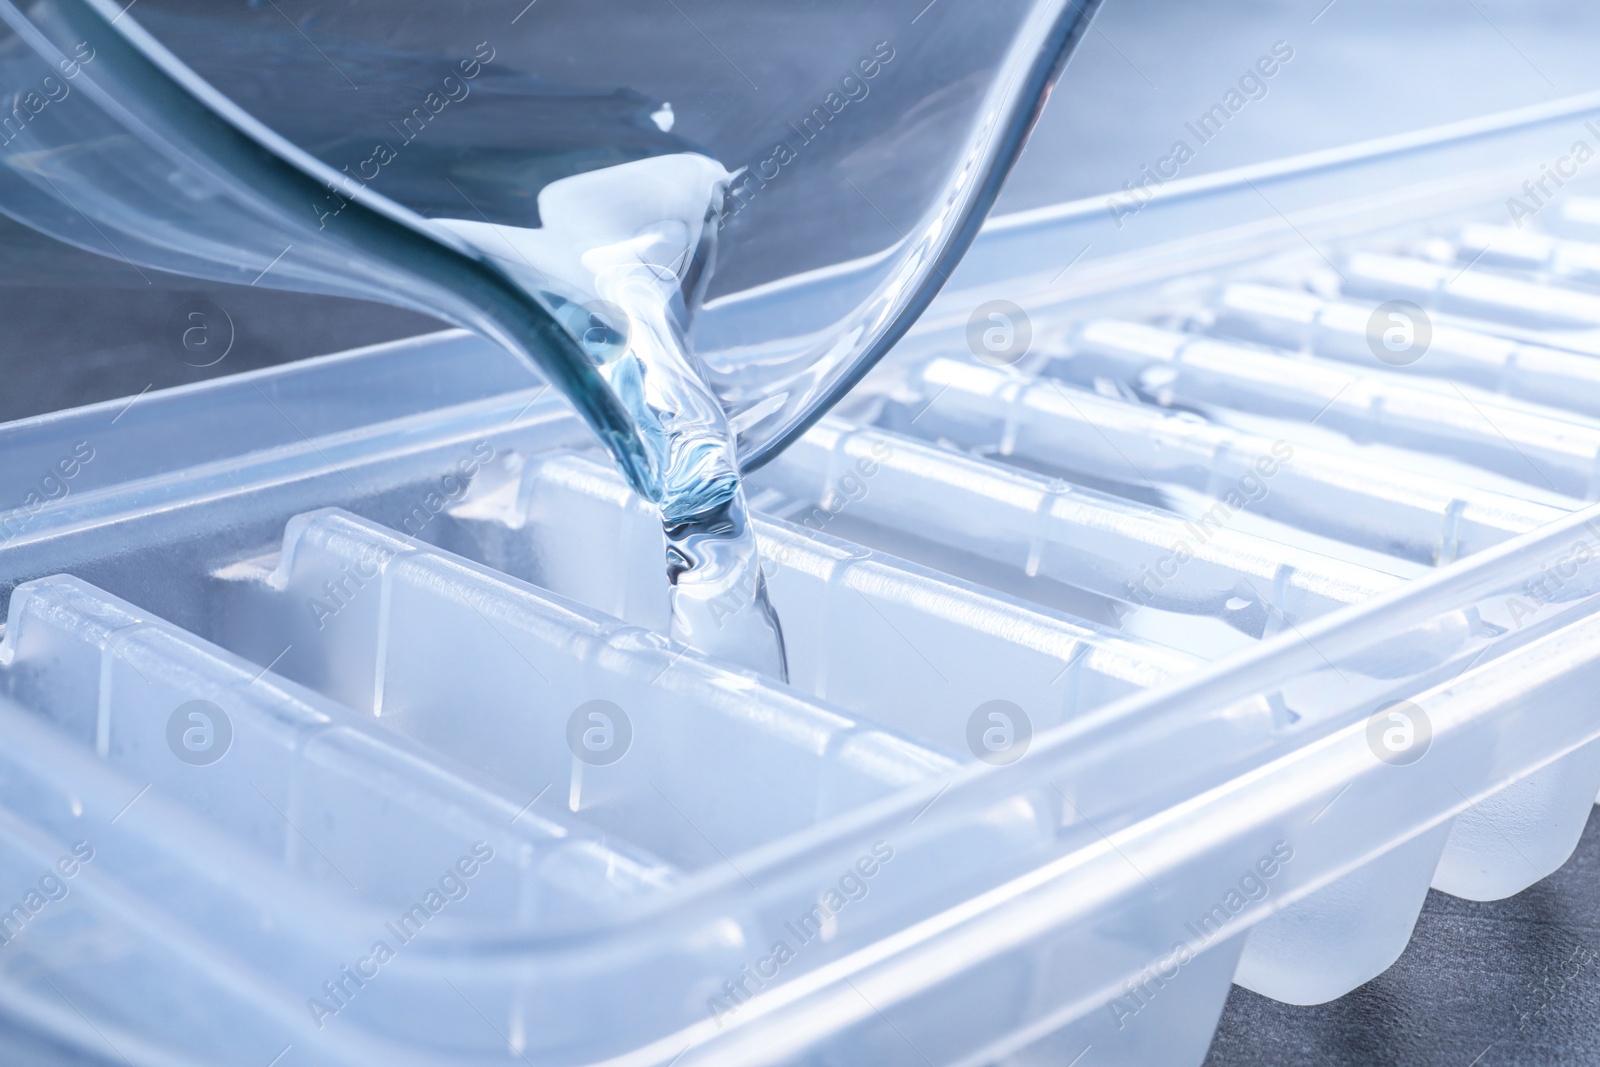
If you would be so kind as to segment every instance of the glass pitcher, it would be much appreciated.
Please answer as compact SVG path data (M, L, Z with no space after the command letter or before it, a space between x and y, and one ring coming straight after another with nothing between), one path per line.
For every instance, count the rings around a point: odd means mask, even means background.
M139 266L207 279L369 299L411 308L478 331L532 362L571 399L642 495L659 500L666 472L609 360L637 323L593 287L595 271L558 248L574 228L614 250L652 231L625 284L654 290L663 329L693 336L693 357L736 437L738 466L752 470L804 430L868 370L925 307L973 237L1094 4L1051 0L914 0L861 4L819 0L776 4L666 0L596 4L470 0L395 6L346 3L311 20L286 0L223 6L186 0L144 0L137 10L104 0L0 0L0 71L10 108L0 119L0 212L65 242Z

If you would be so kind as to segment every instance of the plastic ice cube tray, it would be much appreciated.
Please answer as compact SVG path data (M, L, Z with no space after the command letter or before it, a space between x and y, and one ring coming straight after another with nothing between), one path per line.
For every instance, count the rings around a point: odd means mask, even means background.
M1136 212L1095 200L993 221L924 323L846 405L750 480L757 527L791 657L787 684L669 643L660 526L600 457L576 416L512 359L464 333L444 333L0 426L0 587L7 599L0 686L0 1013L75 1056L143 1064L1008 1064L1199 1064L1231 982L1295 1004L1328 1001L1382 972L1404 948L1428 887L1476 900L1515 894L1565 862L1600 790L1600 513L1599 210L1574 187L1508 231L1502 202L1600 101L1582 99L1399 140L1141 191ZM720 322L771 312L826 273L731 299Z

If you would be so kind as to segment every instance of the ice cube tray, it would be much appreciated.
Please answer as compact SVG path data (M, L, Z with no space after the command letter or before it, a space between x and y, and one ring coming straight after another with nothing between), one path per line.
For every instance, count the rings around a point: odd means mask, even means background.
M1428 887L1476 900L1516 894L1566 861L1600 789L1600 510L1600 289L1600 212L1574 188L1508 232L1502 201L1600 102L1582 99L1355 149L1148 189L1133 213L1094 200L992 221L928 318L842 408L750 480L756 525L791 654L787 684L668 642L660 527L596 452L581 423L537 378L481 340L449 332L0 426L0 589L7 597L0 689L0 1013L83 1057L143 1064L1008 1064L1199 1064L1231 982L1294 1004L1331 1000L1381 972L1402 952ZM721 302L702 325L721 330L830 280L821 274Z

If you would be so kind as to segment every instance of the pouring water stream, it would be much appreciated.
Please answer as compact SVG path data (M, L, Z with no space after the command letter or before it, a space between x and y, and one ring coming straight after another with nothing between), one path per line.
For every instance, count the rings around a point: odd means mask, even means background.
M734 440L725 412L704 379L688 342L693 315L714 265L716 220L731 175L718 163L695 153L653 157L559 180L545 187L537 197L543 226L536 229L460 219L434 219L499 262L510 275L558 305L557 310L635 422L658 482L640 488L658 504L665 538L673 638L702 651L779 678L788 676L781 625L770 603L740 478Z

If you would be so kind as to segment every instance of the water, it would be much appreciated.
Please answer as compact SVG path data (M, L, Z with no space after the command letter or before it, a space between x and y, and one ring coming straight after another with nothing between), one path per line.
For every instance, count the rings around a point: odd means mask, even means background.
M645 471L629 471L636 490L659 506L665 539L673 638L704 652L780 678L788 677L781 626L770 603L738 468L733 435L721 405L706 384L688 342L690 324L714 264L717 216L730 174L719 164L699 154L684 153L645 159L563 179L545 187L537 198L542 226L536 229L460 219L435 220L496 258L524 284L537 289L557 310L636 423L647 461Z

